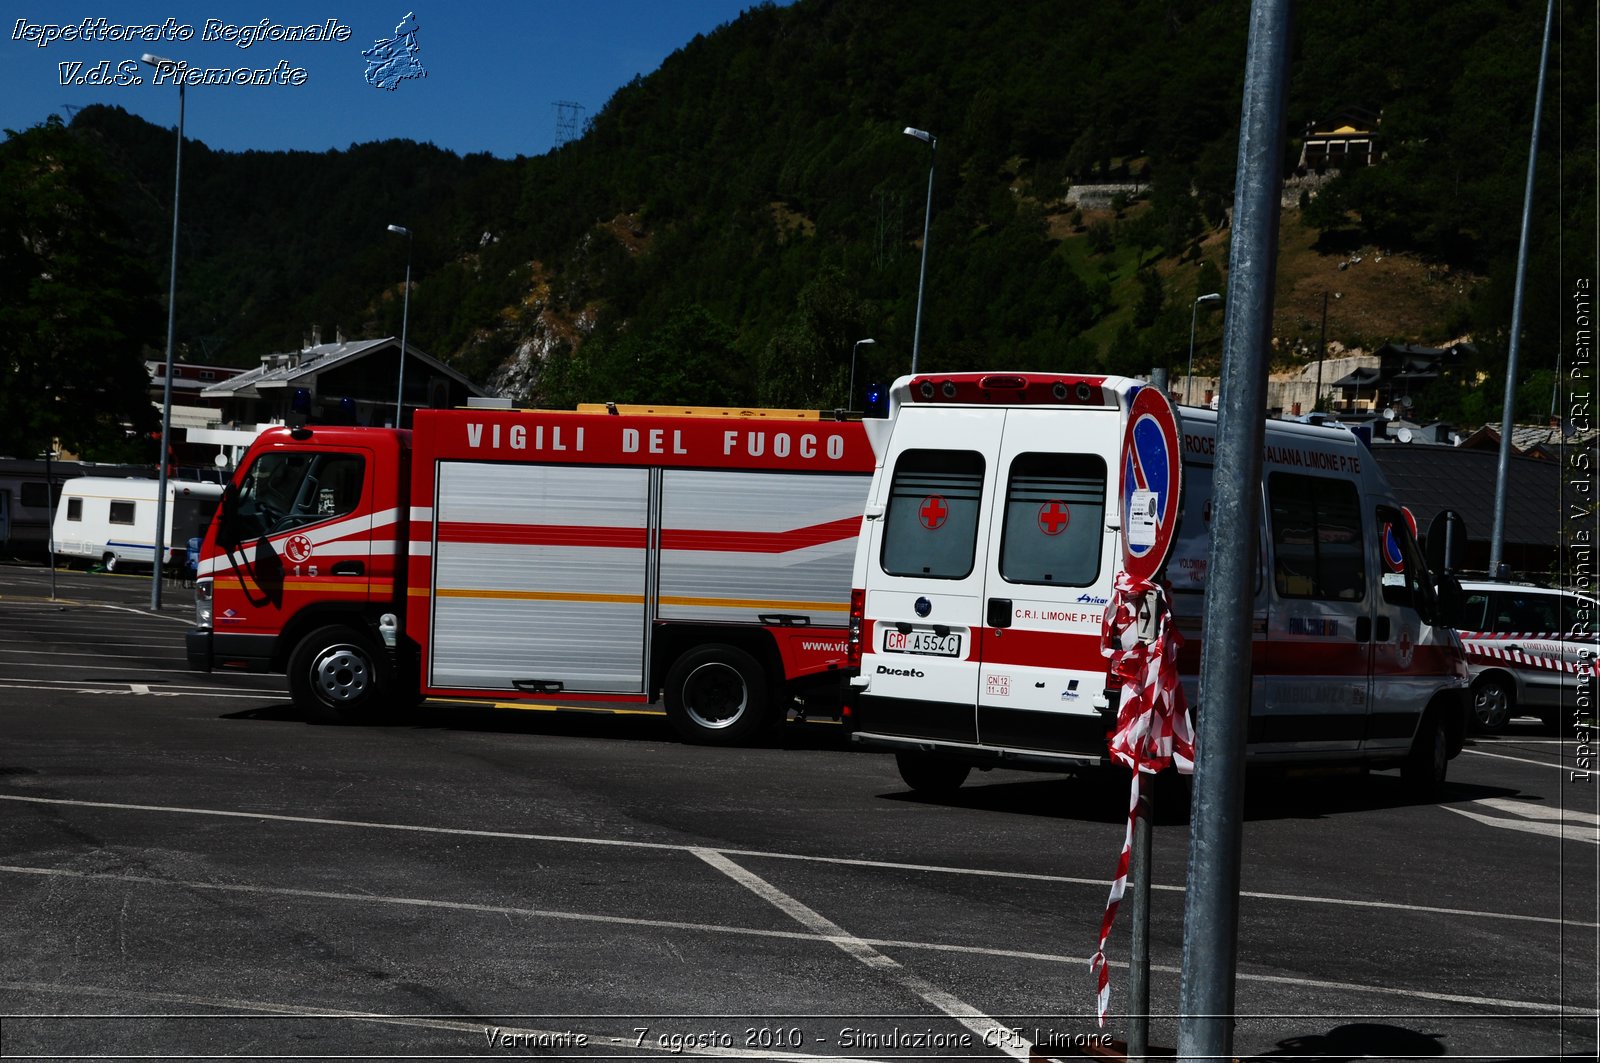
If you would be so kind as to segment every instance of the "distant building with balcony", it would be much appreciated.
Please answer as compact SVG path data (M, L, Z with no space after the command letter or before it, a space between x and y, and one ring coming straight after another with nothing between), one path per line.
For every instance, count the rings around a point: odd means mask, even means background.
M1307 124L1297 170L1301 174L1342 169L1348 167L1374 165L1381 157L1377 128L1380 118L1376 113L1353 107L1320 122Z

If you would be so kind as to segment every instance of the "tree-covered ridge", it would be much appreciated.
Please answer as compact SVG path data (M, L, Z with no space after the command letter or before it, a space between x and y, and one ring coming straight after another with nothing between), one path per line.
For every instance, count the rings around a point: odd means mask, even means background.
M179 341L190 359L241 363L298 344L311 324L352 336L398 334L405 247L383 227L401 223L416 232L411 337L479 379L496 376L522 400L717 401L830 406L841 403L854 341L867 337L856 379L894 376L909 365L928 167L936 159L921 367L1140 371L1182 362L1195 295L1224 288L1248 4L1169 0L1065 5L1039 0L984 7L953 0L800 0L789 7L758 6L617 92L578 140L541 157L500 160L393 141L326 153L186 152ZM1290 174L1306 127L1352 107L1381 115L1382 164L1340 176L1303 211L1329 253L1371 247L1416 256L1460 288L1404 315L1329 320L1329 339L1355 345L1473 335L1488 371L1503 357L1544 4L1522 0L1372 5L1326 0L1300 6L1289 105ZM1572 132L1595 128L1594 9L1569 2L1558 7L1561 32L1545 114L1528 291L1525 366L1553 368L1561 320L1559 278L1582 274L1595 222L1593 142ZM173 137L111 108L86 108L71 127L127 177L123 211L156 276L165 265ZM1067 203L1069 188L1095 182L1137 182L1144 191L1099 209ZM1317 337L1306 306L1290 312L1280 290L1284 350ZM1201 361L1214 357L1219 317L1200 317ZM908 124L937 134L937 152L900 132Z

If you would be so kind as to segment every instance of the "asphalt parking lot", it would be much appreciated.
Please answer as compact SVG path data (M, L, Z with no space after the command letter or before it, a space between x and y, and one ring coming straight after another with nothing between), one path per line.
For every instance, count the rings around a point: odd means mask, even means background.
M910 797L888 758L852 751L833 724L794 724L762 748L722 750L680 745L660 717L430 703L406 724L352 728L310 726L288 704L281 677L191 674L183 668L187 592L171 584L159 616L149 610L148 577L58 571L35 565L0 565L0 1056L465 1058L1022 1059L1042 1033L1080 1042L1097 1032L1089 964L1124 828L1126 783L995 771L943 803ZM1592 1058L1596 1051L1600 778L1573 779L1578 753L1526 720L1462 753L1442 802L1407 800L1394 773L1251 781L1244 838L1235 1052L1247 1058ZM1151 931L1153 1043L1175 1043L1187 826L1157 825ZM1125 1033L1127 918L1112 936L1112 1035Z

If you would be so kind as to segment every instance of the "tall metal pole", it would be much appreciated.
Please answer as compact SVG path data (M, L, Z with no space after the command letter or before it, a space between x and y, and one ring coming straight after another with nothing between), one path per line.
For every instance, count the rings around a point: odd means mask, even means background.
M1192 376L1197 314L1199 305L1213 305L1221 301L1221 293L1207 293L1196 298L1192 306L1191 319L1191 329L1188 366L1184 392L1184 404L1192 405Z
M162 424L159 460L156 522L150 605L152 610L160 610L162 601L163 559L167 533L168 461L171 422L172 382L174 371L174 343L181 170L185 112L185 79L181 71L178 76L180 110L178 127L173 207L173 218L169 291L169 310L166 342ZM158 67L176 65L170 60L160 60L146 54L144 61Z
M1266 370L1274 292L1292 15L1291 0L1252 0L1230 258L1233 268L1226 310L1208 584L1204 607L1204 640L1198 702L1198 728L1182 962L1178 1054L1180 1059L1231 1059L1238 921L1245 747L1251 695L1252 600L1260 513Z
M54 485L51 465L53 454L54 442L52 438L44 453L49 522L47 529L47 541L50 570L50 600L55 601L57 597L56 566L53 531L58 500Z
M1325 291L1323 301L1319 347L1319 355L1317 369L1317 385L1311 412L1315 411L1317 406L1322 402L1323 368L1326 352L1326 334L1327 314L1329 293Z
M867 338L855 342L852 349L852 355L849 387L845 406L846 410L853 409L854 395L854 383L855 379L857 354L861 345L875 345L875 339Z
M1150 1006L1149 949L1150 890L1152 857L1152 829L1154 775L1135 771L1139 787L1130 867L1131 889L1131 918L1127 1056L1129 1063L1141 1062L1147 1054Z
M921 259L911 364L911 374L917 373L920 344L920 331L923 312L923 303L931 219L931 211L937 140L936 136L925 131L907 127L904 133L927 142L930 147L930 161L924 231L921 252Z
M387 226L389 231L406 236L408 242L407 261L404 284L402 329L395 429L403 428L404 383L407 354L407 335L409 311L409 299L412 246L412 234L409 228L391 224Z
M1531 208L1534 186L1538 140L1553 15L1554 0L1548 0L1530 140L1514 293L1510 340L1507 363L1489 559L1490 578L1499 577L1502 558L1507 490L1521 331L1524 286L1529 245Z

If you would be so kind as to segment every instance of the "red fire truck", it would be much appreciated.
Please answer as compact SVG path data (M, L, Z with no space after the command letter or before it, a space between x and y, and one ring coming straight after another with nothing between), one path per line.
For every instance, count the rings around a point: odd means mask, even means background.
M191 669L286 672L293 698L311 717L333 722L373 719L429 696L572 702L664 702L668 718L685 739L714 744L745 742L786 716L797 695L836 711L843 688L851 565L875 458L862 424L802 412L598 407L563 412L478 408L417 412L412 431L322 426L270 429L257 440L236 474L204 539L196 580L197 625L186 638Z

